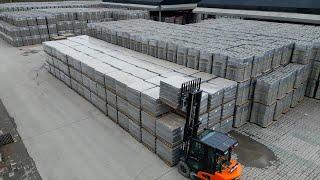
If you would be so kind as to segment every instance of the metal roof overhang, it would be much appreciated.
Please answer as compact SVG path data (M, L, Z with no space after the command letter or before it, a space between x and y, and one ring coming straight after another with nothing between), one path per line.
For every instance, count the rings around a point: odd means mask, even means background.
M112 0L109 2L103 2L103 4L116 6L126 8L130 8L146 10L153 11L160 11L158 10L165 11L185 10L192 10L196 8L197 6L197 1L191 0L181 1L156 1L151 3L148 1L135 1L121 2L123 1L117 2L112 2ZM175 2L178 4L174 4L174 2Z
M217 15L224 16L236 16L246 18L258 19L265 20L280 21L311 24L320 25L320 15L308 14L293 13L281 12L261 11L247 10L229 9L213 8L208 8L198 7L193 10L194 13L203 14Z

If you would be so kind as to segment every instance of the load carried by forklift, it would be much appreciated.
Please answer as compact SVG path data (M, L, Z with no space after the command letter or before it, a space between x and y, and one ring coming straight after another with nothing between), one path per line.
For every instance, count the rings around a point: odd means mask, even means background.
M182 148L183 154L178 164L178 170L184 177L203 180L232 180L241 178L243 168L242 165L232 158L232 152L234 148L238 146L238 142L227 134L206 128L202 133L198 134L198 128L201 123L199 120L199 115L202 92L200 88L201 78L192 80L182 84L181 93L180 109L186 109L186 120L184 129L183 144Z

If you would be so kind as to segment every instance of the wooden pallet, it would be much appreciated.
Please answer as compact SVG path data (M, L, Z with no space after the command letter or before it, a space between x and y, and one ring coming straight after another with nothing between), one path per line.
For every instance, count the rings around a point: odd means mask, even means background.
M172 167L176 165L176 163L173 163L168 161L162 157L158 154L157 154L160 159L167 165L170 167Z
M177 142L174 144L172 144L166 141L162 138L158 136L156 136L157 139L163 143L163 144L172 149L173 148L177 147L178 146L182 143L182 140L178 142Z
M66 36L60 35L58 36L54 36L50 38L53 38L51 39L55 41L58 40L62 40L68 38Z
M154 153L156 153L156 149L152 149L150 146L142 141L141 143L150 151Z

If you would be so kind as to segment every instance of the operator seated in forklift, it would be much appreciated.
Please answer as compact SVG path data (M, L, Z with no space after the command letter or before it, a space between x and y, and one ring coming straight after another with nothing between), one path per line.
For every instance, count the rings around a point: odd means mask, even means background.
M199 118L200 106L202 94L202 90L200 89L201 79L199 78L182 84L181 91L181 97L180 108L186 109L186 120L184 128L182 151L183 151L183 155L178 164L178 170L184 177L203 180L236 180L241 177L243 169L242 165L232 158L233 149L238 146L238 142L227 134L209 129L205 129L202 133L198 134L198 130L200 123Z

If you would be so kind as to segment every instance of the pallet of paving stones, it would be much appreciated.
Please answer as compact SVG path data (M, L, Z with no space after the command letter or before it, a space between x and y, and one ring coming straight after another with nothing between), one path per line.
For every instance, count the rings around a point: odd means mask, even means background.
M90 8L103 7L100 1L61 1L59 2L28 2L12 3L8 3L0 4L0 12L15 11L25 11L35 9L45 9L68 8Z
M43 45L44 51L49 55L46 61L48 64L48 70L72 89L78 93L98 108L112 120L130 134L138 141L146 145L168 163L174 165L179 157L181 141L185 118L172 112L172 108L165 104L160 99L160 86L163 80L173 77L183 77L196 78L194 76L199 76L199 71L192 70L188 70L184 67L176 64L131 51L87 36L78 36L74 37L70 37L64 40L45 42ZM204 99L205 105L201 108L205 109L205 113L201 115L202 128L208 127L209 118L208 107L208 94L212 93L217 95L216 91L209 91ZM223 102L224 94L230 97L229 93L230 87L222 84L218 91L221 96L221 103ZM220 112L211 113L212 117L217 124L222 125L222 120L218 113ZM208 82L217 78L212 78L206 80ZM218 105L222 109L222 104ZM235 98L234 93L233 103Z
M251 77L258 77L284 65L288 64L294 47L293 41L285 39L277 38L269 40L269 34L265 43L261 43L253 37L250 39L247 34L245 35L248 40L243 42L251 44L240 47L237 43L231 45L230 43L235 39L221 37L218 42L208 42L207 40L213 30L218 28L202 25L188 26L188 33L184 27L176 25L169 25L162 23L139 20L124 22L90 24L89 29L92 29L90 36L97 37L103 40L140 52L188 67L192 68L221 77L238 81L237 100L236 99L237 108L249 102L251 82ZM225 34L235 34L239 38L239 33L233 32L233 30L222 29L225 31L220 30L214 36ZM213 48L217 44L222 44L226 40L230 45L224 45L226 49L220 47L208 49L207 46L212 44ZM191 31L197 32L197 37L192 40ZM170 106L176 108L177 100ZM205 36L202 39L198 37L199 34ZM95 32L94 29L100 29ZM247 48L248 52L244 52ZM164 38L168 41L163 41ZM251 43L255 44L253 47ZM230 48L232 45L235 47Z
M290 107L294 107L303 98L305 89L307 82L310 70L310 65L306 65L296 64L291 63L286 66L278 69L270 74L263 76L257 79L255 86L252 111L250 121L255 123L263 127L266 127L273 122L272 121L280 118L282 114L287 112Z
M87 34L87 23L96 22L102 22L126 19L143 18L148 18L149 14L147 11L135 10L100 8L65 8L61 9L39 9L26 11L12 12L3 12L0 16L0 31L9 38L4 37L4 39L15 46L18 46L34 44L38 44L45 41L59 39L61 35L68 37L74 34L76 35Z
M233 80L238 82L238 88L243 87L237 96L236 104L239 106L249 102L249 86L253 87L252 80L265 75L291 62L301 64L309 64L315 59L319 59L318 47L320 28L314 26L280 23L233 19L225 19L221 19L204 21L200 23L187 25L188 28L179 25L140 20L136 20L128 22L112 22L91 24L91 29L102 29L89 35L96 37L100 37L104 40L140 52L204 72L211 73L217 76ZM307 87L308 97L315 97L318 87L318 79L311 78ZM126 40L130 45L116 39L122 38L122 34L126 34ZM107 38L112 36L113 40Z

